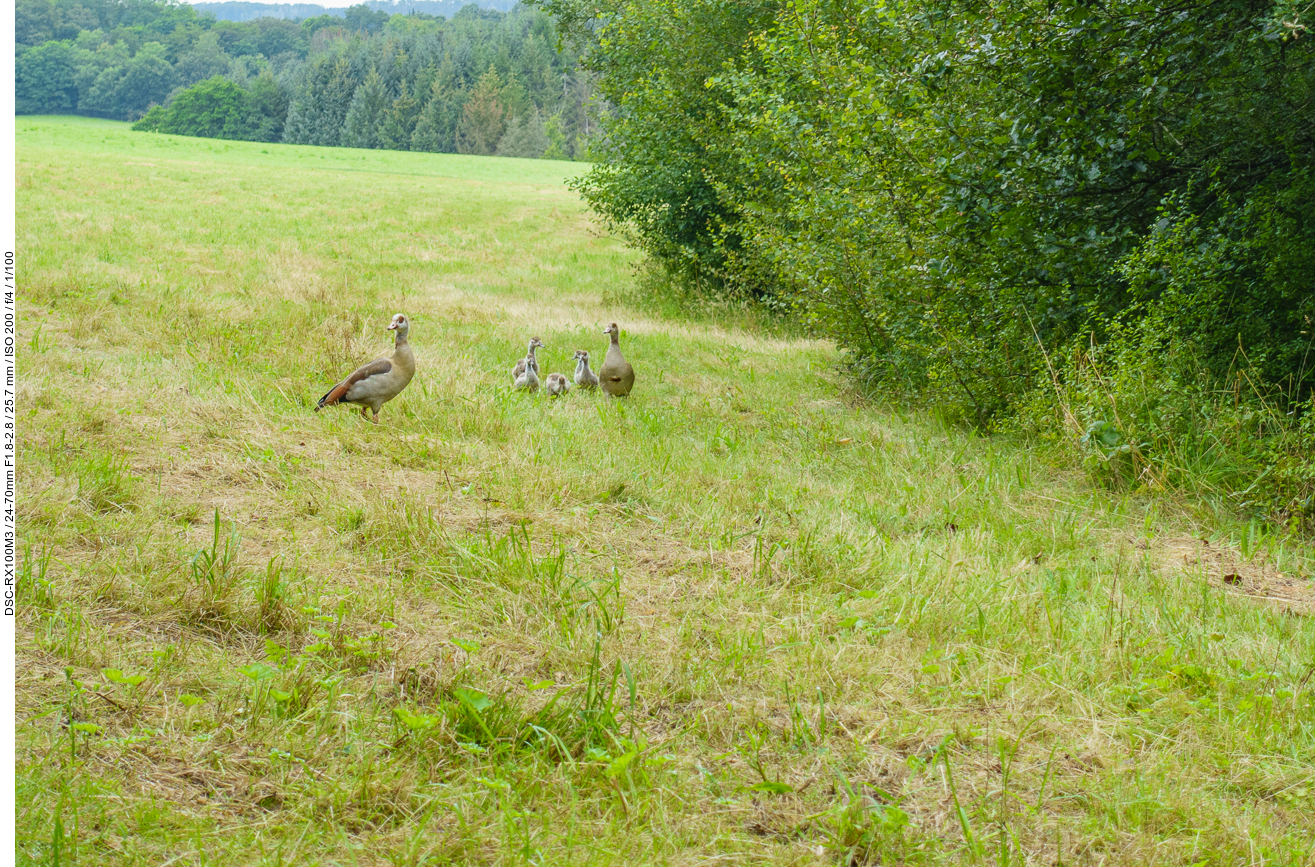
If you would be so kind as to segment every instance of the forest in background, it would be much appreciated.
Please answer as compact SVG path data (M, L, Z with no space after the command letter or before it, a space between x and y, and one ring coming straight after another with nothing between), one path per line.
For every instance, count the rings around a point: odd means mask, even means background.
M1290 0L975 2L708 0L545 0L611 106L581 190L595 210L663 265L682 292L762 299L843 347L854 376L876 394L930 405L981 430L1012 429L1058 445L1111 485L1183 491L1297 528L1315 527L1315 82L1315 35L1308 32L1310 6Z
M248 21L264 17L298 20L326 14L342 16L346 10L336 7L327 7L314 3L249 2L245 0L222 0L222 2L198 2L190 4L200 13L213 15L216 19L231 21ZM367 0L363 5L373 10L394 14L408 14L414 12L452 17L469 3L464 0ZM517 5L518 0L480 0L475 4L481 8L509 11Z
M177 134L288 143L564 159L581 158L591 134L592 76L577 69L575 54L559 51L553 21L544 12L519 6L506 13L468 5L450 18L419 13L392 14L362 5L296 22L267 18L244 22L219 21L186 5L162 0L20 0L17 7L16 103L19 114L71 113L138 121L137 129Z

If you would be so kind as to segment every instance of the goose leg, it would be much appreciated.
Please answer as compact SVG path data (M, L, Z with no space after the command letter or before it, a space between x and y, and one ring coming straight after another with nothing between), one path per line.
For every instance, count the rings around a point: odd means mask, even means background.
M363 420L369 420L369 407L365 406L361 406L361 413Z

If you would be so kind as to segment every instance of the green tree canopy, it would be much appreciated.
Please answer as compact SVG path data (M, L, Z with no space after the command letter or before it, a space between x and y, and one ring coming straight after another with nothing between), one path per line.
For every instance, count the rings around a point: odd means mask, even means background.
M384 117L391 105L383 80L376 69L371 69L363 83L356 89L345 117L341 144L347 147L370 148L380 147L379 133Z
M1315 195L1315 42L1291 27L1298 10L1284 0L1227 0L1165 9L1139 0L1104 3L1003 1L986 6L954 0L874 4L808 0L779 5L677 0L657 3L551 0L546 5L577 40L615 110L606 118L599 162L581 186L592 206L675 271L766 293L844 345L865 380L959 403L983 421L1051 378L1044 358L1144 327L1160 334L1172 327L1211 371L1226 371L1241 347L1269 380L1315 384L1307 324L1315 314L1311 264L1315 237Z
M501 156L541 159L551 146L543 119L535 113L514 118L508 125L507 129L498 145L496 153Z
M180 92L167 106L156 106L140 121L134 125L134 129L171 134L227 139L268 140L275 138L279 117L264 113L268 109L278 110L280 104L269 97L270 83L267 79L258 79L251 93L220 75Z
M16 59L16 111L21 114L61 113L76 108L78 93L75 78L78 54L69 42L48 41L35 47L20 51Z
M462 153L481 155L493 154L506 128L507 113L502 94L502 81L496 70L492 67L480 78L465 105L462 118L456 133L457 150Z

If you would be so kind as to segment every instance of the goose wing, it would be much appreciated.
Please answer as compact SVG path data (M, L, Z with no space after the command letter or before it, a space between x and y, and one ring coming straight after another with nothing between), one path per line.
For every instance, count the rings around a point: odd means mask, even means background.
M316 409L337 404L343 400L352 400L373 391L375 385L382 385L384 380L393 370L393 363L388 358L380 358L359 368L335 386L319 400Z

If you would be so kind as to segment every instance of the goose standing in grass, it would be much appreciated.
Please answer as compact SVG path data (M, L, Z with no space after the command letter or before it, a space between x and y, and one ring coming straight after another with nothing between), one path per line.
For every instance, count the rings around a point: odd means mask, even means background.
M532 337L529 342L526 356L517 362L512 371L513 385L516 389L537 390L540 384L539 373L539 367L536 356L536 349L544 346L538 337Z
M619 347L619 325L613 321L603 333L610 336L610 341L603 364L598 371L598 376L602 390L613 397L627 396L633 387L635 376L633 368L624 358Z
M372 412L374 424L378 424L378 413L383 404L394 398L409 384L415 373L414 355L408 341L409 321L404 314L398 313L392 319L388 329L396 332L394 349L391 356L379 358L362 366L336 385L318 401L315 410L343 403L359 404L363 418L367 417L367 411Z
M576 387L588 390L596 389L600 383L598 377L589 367L589 353L585 350L577 350L574 355L577 363L574 379Z
M560 373L550 373L547 377L545 383L545 389L550 395L555 397L565 395L569 387L565 375Z

